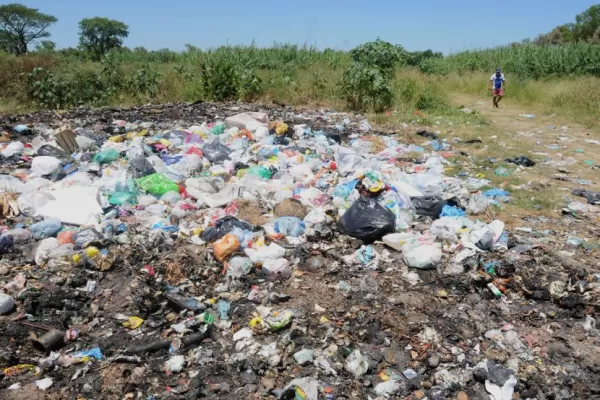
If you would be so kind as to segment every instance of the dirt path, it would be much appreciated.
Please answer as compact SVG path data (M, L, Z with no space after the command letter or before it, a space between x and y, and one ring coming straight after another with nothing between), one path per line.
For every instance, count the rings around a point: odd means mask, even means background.
M464 106L483 116L486 123L479 126L466 127L456 133L460 136L482 138L483 144L477 148L465 148L466 152L476 156L479 162L487 161L488 170L485 174L494 184L512 189L522 201L514 204L523 208L518 214L524 214L535 211L555 216L567 202L572 190L576 188L598 191L600 187L597 181L600 144L600 128L589 129L579 125L565 122L564 118L559 115L546 115L540 110L534 110L513 102L509 98L501 103L501 109L493 109L489 97L484 98L465 94L453 94L451 98L454 104ZM503 164L503 159L517 157L523 155L538 163L533 168L517 168L512 164ZM496 176L492 170L500 166L505 166L512 171L508 177ZM534 193L531 197L521 191ZM585 202L585 198L572 198ZM514 213L518 211L513 207L510 211Z

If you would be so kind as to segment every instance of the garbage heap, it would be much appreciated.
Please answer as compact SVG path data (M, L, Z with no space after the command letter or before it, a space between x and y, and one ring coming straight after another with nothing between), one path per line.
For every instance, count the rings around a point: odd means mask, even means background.
M88 397L108 394L158 398L278 398L282 399L355 398L490 398L507 400L519 395L534 398L555 385L535 375L544 370L532 345L539 337L524 339L515 329L509 307L518 299L563 301L568 289L559 282L547 290L516 279L515 260L536 246L510 243L502 221L491 219L488 209L508 200L510 193L492 187L481 177L445 176L451 145L435 140L419 145L402 143L400 135L376 135L366 120L338 113L289 114L278 120L273 112L229 112L229 117L216 115L190 127L175 121L69 120L70 128L42 123L14 127L12 142L3 144L0 182L3 222L0 244L4 290L0 296L3 390L24 390L35 383L35 389ZM472 297L442 306L440 300L460 297L456 291ZM485 302L498 304L502 312L486 314ZM593 317L586 317L587 331L592 331ZM582 376L582 368L573 362L570 368ZM433 308L416 316L409 310Z

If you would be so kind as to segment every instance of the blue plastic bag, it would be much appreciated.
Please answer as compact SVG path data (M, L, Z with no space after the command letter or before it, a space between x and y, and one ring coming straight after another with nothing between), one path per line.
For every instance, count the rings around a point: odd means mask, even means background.
M275 222L274 228L277 233L283 234L287 236L298 237L304 234L306 228L305 223L301 220L295 217L279 217Z
M446 217L444 216L455 217L466 217L466 212L458 207L454 207L449 205L444 205L440 214L440 217Z
M29 228L33 235L33 239L37 240L41 240L47 238L55 236L61 228L61 221L57 219L46 219L46 220L33 224Z

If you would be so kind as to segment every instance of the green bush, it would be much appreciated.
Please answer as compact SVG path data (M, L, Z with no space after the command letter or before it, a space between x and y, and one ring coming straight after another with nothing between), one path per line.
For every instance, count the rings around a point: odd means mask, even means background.
M160 85L160 75L157 71L150 68L149 64L145 64L132 72L127 85L132 95L138 98L143 98L152 99L157 96Z
M262 81L253 69L241 69L235 63L228 59L223 57L216 57L202 63L200 68L201 70L201 79L204 96L208 99L217 101L244 100L248 101L254 99L262 93L263 88Z
M396 65L407 62L408 53L400 46L395 46L378 38L376 41L364 43L355 48L351 51L351 55L354 61L355 62L380 69L384 73L391 73Z
M201 64L201 76L203 91L207 99L218 101L227 101L237 99L238 93L238 86L237 81L238 75L234 64L222 58L218 58Z
M64 81L58 78L48 71L40 67L36 67L31 72L26 75L26 93L28 101L45 108L56 109L64 108L72 105L76 102L72 91Z
M263 85L262 81L255 71L250 69L246 69L241 71L238 75L238 96L240 100L247 101L253 101L262 93L263 89Z
M355 63L344 71L342 86L342 91L349 107L353 110L363 111L370 110L377 112L383 111L391 106L393 99L393 93L389 77L378 68L372 67L359 63Z

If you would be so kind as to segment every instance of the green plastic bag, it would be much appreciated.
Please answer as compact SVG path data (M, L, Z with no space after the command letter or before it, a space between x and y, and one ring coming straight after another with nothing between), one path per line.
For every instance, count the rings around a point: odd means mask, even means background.
M271 171L268 169L264 167L260 166L253 166L248 169L246 173L248 175L258 177L264 180L268 180L271 179L272 175Z
M130 204L136 204L137 202L137 197L134 193L124 192L117 192L113 194L112 194L109 199L109 204L113 205L120 206L126 202Z
M220 135L224 133L225 129L225 125L221 123L218 124L217 124L211 129L211 133L214 135Z
M164 175L162 174L156 173L144 177L137 180L139 187L143 190L154 195L162 196L164 194L171 191L179 192L179 186Z
M93 162L101 164L104 164L109 163L118 159L119 157L119 153L117 150L113 149L107 149L95 154L93 158Z

